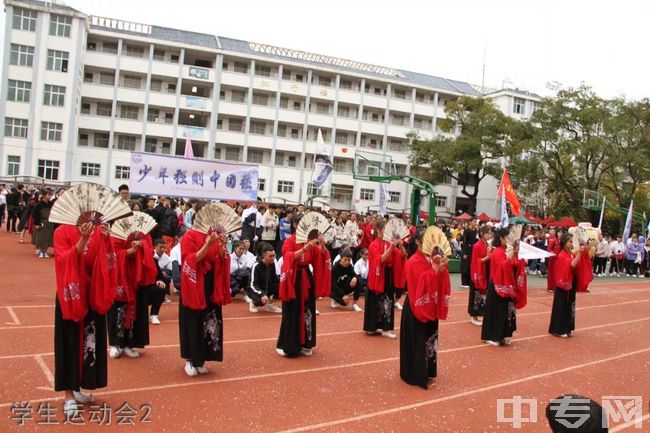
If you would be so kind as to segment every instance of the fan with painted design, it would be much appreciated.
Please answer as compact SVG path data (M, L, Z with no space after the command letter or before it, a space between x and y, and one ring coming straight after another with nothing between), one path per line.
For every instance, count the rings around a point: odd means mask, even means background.
M116 192L102 185L91 183L82 183L67 189L53 204L49 217L49 222L60 224L79 225L90 222L96 225L104 223L110 223L118 219L132 215L132 211L125 200Z
M523 229L523 224L516 224L510 227L508 236L506 239L506 256L511 259L514 258L514 248L521 240L522 233Z
M409 230L404 221L400 218L393 217L389 220L386 225L383 232L383 240L393 243L398 241L403 240L410 236Z
M239 217L233 208L224 203L211 203L202 207L195 215L192 228L202 233L207 234L215 233L222 234L229 234L241 229L242 224L241 217Z
M325 235L333 230L332 226L325 216L317 212L309 212L302 216L296 228L296 243L305 243L317 238L321 235Z
M137 211L132 214L134 215L115 221L111 228L111 235L116 238L130 242L133 241L141 240L147 236L157 225L156 221L149 215L143 212L137 212Z
M431 255L442 254L449 257L452 253L451 247L447 237L443 231L438 226L429 226L426 230L423 236L422 243L422 252L426 255Z

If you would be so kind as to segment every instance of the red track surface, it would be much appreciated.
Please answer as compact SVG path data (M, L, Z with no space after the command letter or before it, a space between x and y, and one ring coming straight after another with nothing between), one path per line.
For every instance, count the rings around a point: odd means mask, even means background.
M466 313L467 291L454 291L448 321L441 323L438 377L428 391L404 384L399 378L399 342L363 334L361 314L331 310L328 301L319 301L318 346L313 358L281 359L274 351L280 317L266 313L250 314L243 303L237 302L224 308L225 362L208 364L209 375L189 379L183 371L178 346L177 304L164 304L161 314L162 326L151 327L152 343L138 359L109 360L109 387L95 392L97 402L113 408L111 426L88 423L88 412L83 413L86 427L63 426L62 395L51 390L53 363L53 303L55 294L53 260L36 259L30 245L18 245L17 236L0 233L2 281L0 308L0 411L0 432L97 431L180 432L276 432L280 431L359 432L550 432L543 413L547 400L564 393L582 394L600 401L602 396L643 396L645 420L641 431L619 421L611 431L650 432L648 404L650 397L650 280L614 279L596 280L590 294L578 294L576 336L562 340L547 335L552 296L542 289L543 279L530 278L529 305L518 313L518 329L512 347L488 347L480 342L480 328L470 325ZM510 423L497 423L497 398L537 398L538 423L524 423L521 429L515 430ZM118 426L115 412L125 401L138 410L143 403L151 405L150 424L138 421L145 412L139 411L134 426ZM31 401L34 417L19 428L11 419L13 403ZM49 401L55 409L55 425L39 425L38 405Z

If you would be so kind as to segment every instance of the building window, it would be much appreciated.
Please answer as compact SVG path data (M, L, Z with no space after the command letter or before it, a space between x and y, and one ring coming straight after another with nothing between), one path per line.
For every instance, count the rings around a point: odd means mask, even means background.
M248 162L251 163L261 164L263 161L263 155L264 153L262 149L254 149L250 148L248 152Z
M38 159L38 169L37 176L49 180L58 180L59 168L60 162L55 160L42 160Z
M241 148L239 147L226 147L225 158L226 160L231 161L240 161L241 159L240 153Z
M244 126L243 119L234 119L230 118L228 122L228 130L232 132L243 132Z
M108 133L95 133L94 140L94 147L99 148L108 148L109 146L109 142L110 138Z
M87 41L87 45L86 50L89 51L96 51L97 47L97 42L93 41Z
M400 115L393 115L392 118L392 124L394 125L403 126L404 124L404 116Z
M162 80L158 79L152 79L150 85L150 90L153 91L159 92L162 91Z
M525 115L526 113L525 104L526 106L526 100L522 98L514 98L513 112L516 114Z
M94 79L94 74L91 72L84 72L84 82L89 83L93 83Z
M135 136L125 135L122 135L118 136L118 141L116 145L114 147L119 150L125 150L134 151L135 149L136 138Z
M50 20L49 33L51 36L55 36L70 37L71 28L72 22L72 17L52 14L50 14Z
M117 54L118 44L115 42L110 42L104 41L102 44L102 52L110 54Z
M299 82L303 82L304 80L304 76L301 74L296 74L295 77L295 81Z
M248 69L249 65L248 63L239 62L235 62L234 65L234 70L235 72L244 73L248 73Z
M65 90L65 86L47 85L47 83L44 87L44 98L43 103L44 105L59 106L64 106Z
M297 161L297 160L296 156L292 155L291 155L287 157L287 166L292 167L296 167Z
M128 166L119 166L119 165L115 167L115 178L117 179L121 179L128 180L130 176L130 167Z
M258 178L258 191L264 191L265 189L265 183L266 183L265 179Z
M85 176L98 177L100 176L100 164L94 163L81 162L81 176Z
M285 158L284 152L276 152L275 158L274 165L279 166L284 166Z
M234 90L231 93L231 101L233 102L237 102L242 103L246 102L246 94L244 91Z
M8 101L25 102L30 102L31 82L22 81L16 80L8 80L8 90L7 99Z
M257 65L255 67L255 75L266 77L271 77L271 67L267 66Z
M99 116L104 116L108 117L112 116L112 104L110 103L106 103L98 102L96 108L96 114Z
M68 52L56 50L47 50L47 70L53 71L66 72L68 71Z
M115 78L115 74L113 73L104 72L100 72L100 81L99 79L100 84L113 86L114 84Z
M13 65L31 67L33 66L34 47L24 45L16 44L11 44L10 57L10 64Z
M321 195L321 192L322 194L321 188L316 187L313 183L309 183L308 185L307 194L309 197L317 197Z
M395 89L394 92L394 97L400 99L406 99L406 92L405 90Z
M4 135L8 137L27 138L28 123L28 119L23 119L11 118L7 117L5 120L5 128Z
M339 86L340 89L352 90L352 81L348 79L340 79Z
M90 107L91 107L90 103L82 102L81 105L81 114L90 114Z
M10 176L15 176L19 175L20 171L20 163L21 157L19 156L12 155L8 155L7 164L7 175Z
M350 111L349 107L341 106L339 106L338 109L338 116L341 117L350 117Z
M140 77L132 75L125 75L123 81L123 87L125 87L139 89L141 88L141 81L142 81Z
M344 159L339 158L335 158L333 167L335 172L343 173L347 171L348 167L347 161Z
M50 141L61 141L62 131L62 124L53 122L42 122L41 131L41 140Z
M347 145L348 143L348 134L344 132L338 132L336 133L335 142L338 144L342 144Z
M268 95L255 93L253 95L253 104L258 105L267 106L268 104Z
M157 151L157 139L149 137L148 136L145 140L145 144L144 151L147 152L152 153L156 153Z
M266 124L263 122L251 121L250 124L250 133L255 134L261 135L265 135L266 131Z
M369 201L373 201L375 196L375 190L373 189L361 188L360 191L360 199L362 200Z
M14 8L13 19L13 29L29 31L34 32L35 30L37 16L37 12L35 11L19 8Z
M124 55L132 57L143 58L144 56L144 49L143 47L128 45L127 44L126 49L123 53Z
M437 197L436 195L436 207L447 207L447 197L438 195Z
M162 142L161 147L161 153L164 154L171 154L171 142Z
M148 110L147 117L147 121L152 122L157 122L160 114L160 110L158 109L149 108Z
M400 203L401 199L401 193L399 192L393 191L389 191L389 202L392 203Z
M323 103L317 102L316 105L316 109L315 111L320 114L330 114L330 105L327 103Z
M327 77L319 77L319 81L318 82L320 86L324 86L329 87L331 86L331 78Z
M139 107L135 106L127 105L122 105L120 111L120 117L125 119L138 120Z
M89 143L89 135L86 133L80 133L79 136L78 142L78 146L80 146L87 147Z
M280 193L293 193L294 183L293 181L286 181L280 180L282 181L278 181L277 192Z
M170 62L173 63L178 63L179 61L179 55L175 54L172 54L170 57Z

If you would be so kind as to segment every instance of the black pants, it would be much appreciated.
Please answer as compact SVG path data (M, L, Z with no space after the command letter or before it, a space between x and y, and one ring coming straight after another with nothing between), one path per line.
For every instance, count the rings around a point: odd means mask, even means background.
M159 315L160 310L165 298L166 291L168 284L165 289L161 288L156 285L148 286L147 293L147 301L151 308L150 315L155 316Z
M639 264L634 261L636 260L633 260L625 259L625 270L628 275L635 275L638 273L639 269Z
M7 232L16 232L17 230L18 218L18 208L13 207L9 206L7 213L7 224L6 228Z
M603 274L606 272L607 258L605 257L595 257L594 259L594 263L593 270L594 274Z
M0 204L0 226L4 222L6 206L6 204L2 204L1 206Z
M619 273L623 271L623 267L622 264L623 260L612 257L610 264L609 273L611 274L615 269L615 272Z

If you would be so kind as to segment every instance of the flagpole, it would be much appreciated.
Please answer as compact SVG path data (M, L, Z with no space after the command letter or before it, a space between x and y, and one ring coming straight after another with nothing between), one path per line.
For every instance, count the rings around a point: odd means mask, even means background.
M599 230L602 230L602 226L604 214L606 200L606 196L603 196L603 201L600 216L598 227Z
M495 198L494 204L493 206L492 215L497 216L496 214L497 204L501 194L500 193L501 188L505 174L506 171L505 168L501 178L498 190L497 189L497 194Z

